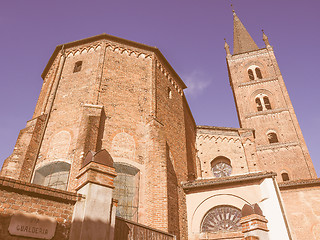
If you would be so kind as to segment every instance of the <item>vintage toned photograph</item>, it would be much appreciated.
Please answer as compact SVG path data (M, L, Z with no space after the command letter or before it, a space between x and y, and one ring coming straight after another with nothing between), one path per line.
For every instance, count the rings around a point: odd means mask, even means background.
M29 0L1 1L0 14L1 44L0 73L0 240L37 240L41 239L62 240L320 240L320 151L318 140L320 133L319 80L320 30L320 0L297 1L293 0L117 0L59 0L51 1Z

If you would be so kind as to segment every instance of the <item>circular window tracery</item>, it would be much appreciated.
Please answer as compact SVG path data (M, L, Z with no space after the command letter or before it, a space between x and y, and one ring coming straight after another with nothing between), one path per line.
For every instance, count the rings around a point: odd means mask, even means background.
M214 176L218 178L223 177L230 176L232 171L232 167L229 159L228 159L224 157L220 156L220 157L215 158L211 163L212 172Z
M201 226L201 232L214 232L212 233L221 232L230 232L241 231L241 226L240 222L241 216L241 211L233 206L226 205L224 206L219 206L215 207L208 211L208 212L203 219Z

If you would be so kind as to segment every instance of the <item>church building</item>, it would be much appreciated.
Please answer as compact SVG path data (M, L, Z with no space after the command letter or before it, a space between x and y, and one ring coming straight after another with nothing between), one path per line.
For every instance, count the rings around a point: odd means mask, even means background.
M265 33L261 35L266 46L259 48L234 11L233 15L234 25L233 53L225 41L226 59L230 86L233 92L240 128L235 128L197 125L193 117L184 94L187 87L163 55L157 48L109 35L103 34L57 46L42 74L43 84L33 116L19 134L13 153L5 160L0 173L0 239L11 240L43 239L64 240L142 240L146 239L179 240L231 239L236 240L320 240L320 185L273 50Z

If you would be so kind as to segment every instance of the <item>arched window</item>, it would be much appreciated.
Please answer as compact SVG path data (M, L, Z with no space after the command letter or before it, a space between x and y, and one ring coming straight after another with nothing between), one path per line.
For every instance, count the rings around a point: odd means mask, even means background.
M271 109L271 105L268 97L266 96L263 97L264 104L266 109L269 110Z
M74 73L81 71L82 65L82 61L77 61L74 66L73 74Z
M268 140L270 144L279 142L277 136L277 134L273 132L271 132L267 134Z
M248 69L248 75L250 80L254 80L255 79L252 69Z
M221 156L220 156L211 161L211 168L214 176L218 178L221 177L230 176L232 171L232 168L230 160L228 158Z
M137 221L138 219L138 213L139 191L139 169L129 165L121 163L114 163L115 171L116 169L117 175L113 182L115 187L113 191L113 197L119 201L117 206L116 215L123 218L130 220Z
M50 163L36 170L33 181L33 183L49 187L63 190L67 190L68 180L70 169L70 164L66 162L57 161L57 162Z
M258 79L262 79L262 76L260 68L256 67L255 69L256 75Z
M268 97L264 94L258 94L255 99L256 106L258 111L270 110L272 109L270 101Z
M263 109L260 98L256 98L255 100L257 108L258 111L262 111Z
M201 232L209 232L213 233L226 232L234 232L241 231L241 226L240 222L241 216L241 212L239 209L229 205L222 205L213 208L207 212L202 221L201 226Z
M247 70L248 76L250 80L253 80L262 79L262 75L260 67L259 67L255 65L251 65Z
M289 181L289 177L288 173L285 173L285 172L281 174L283 182L284 181Z

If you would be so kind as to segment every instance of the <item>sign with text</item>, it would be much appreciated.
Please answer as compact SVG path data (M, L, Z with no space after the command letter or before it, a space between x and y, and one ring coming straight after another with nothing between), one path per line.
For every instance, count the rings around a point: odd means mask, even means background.
M33 214L21 213L15 213L11 218L10 224L8 230L11 235L30 237L34 238L43 239L52 239L55 233L57 223L55 219L46 216L42 216Z

